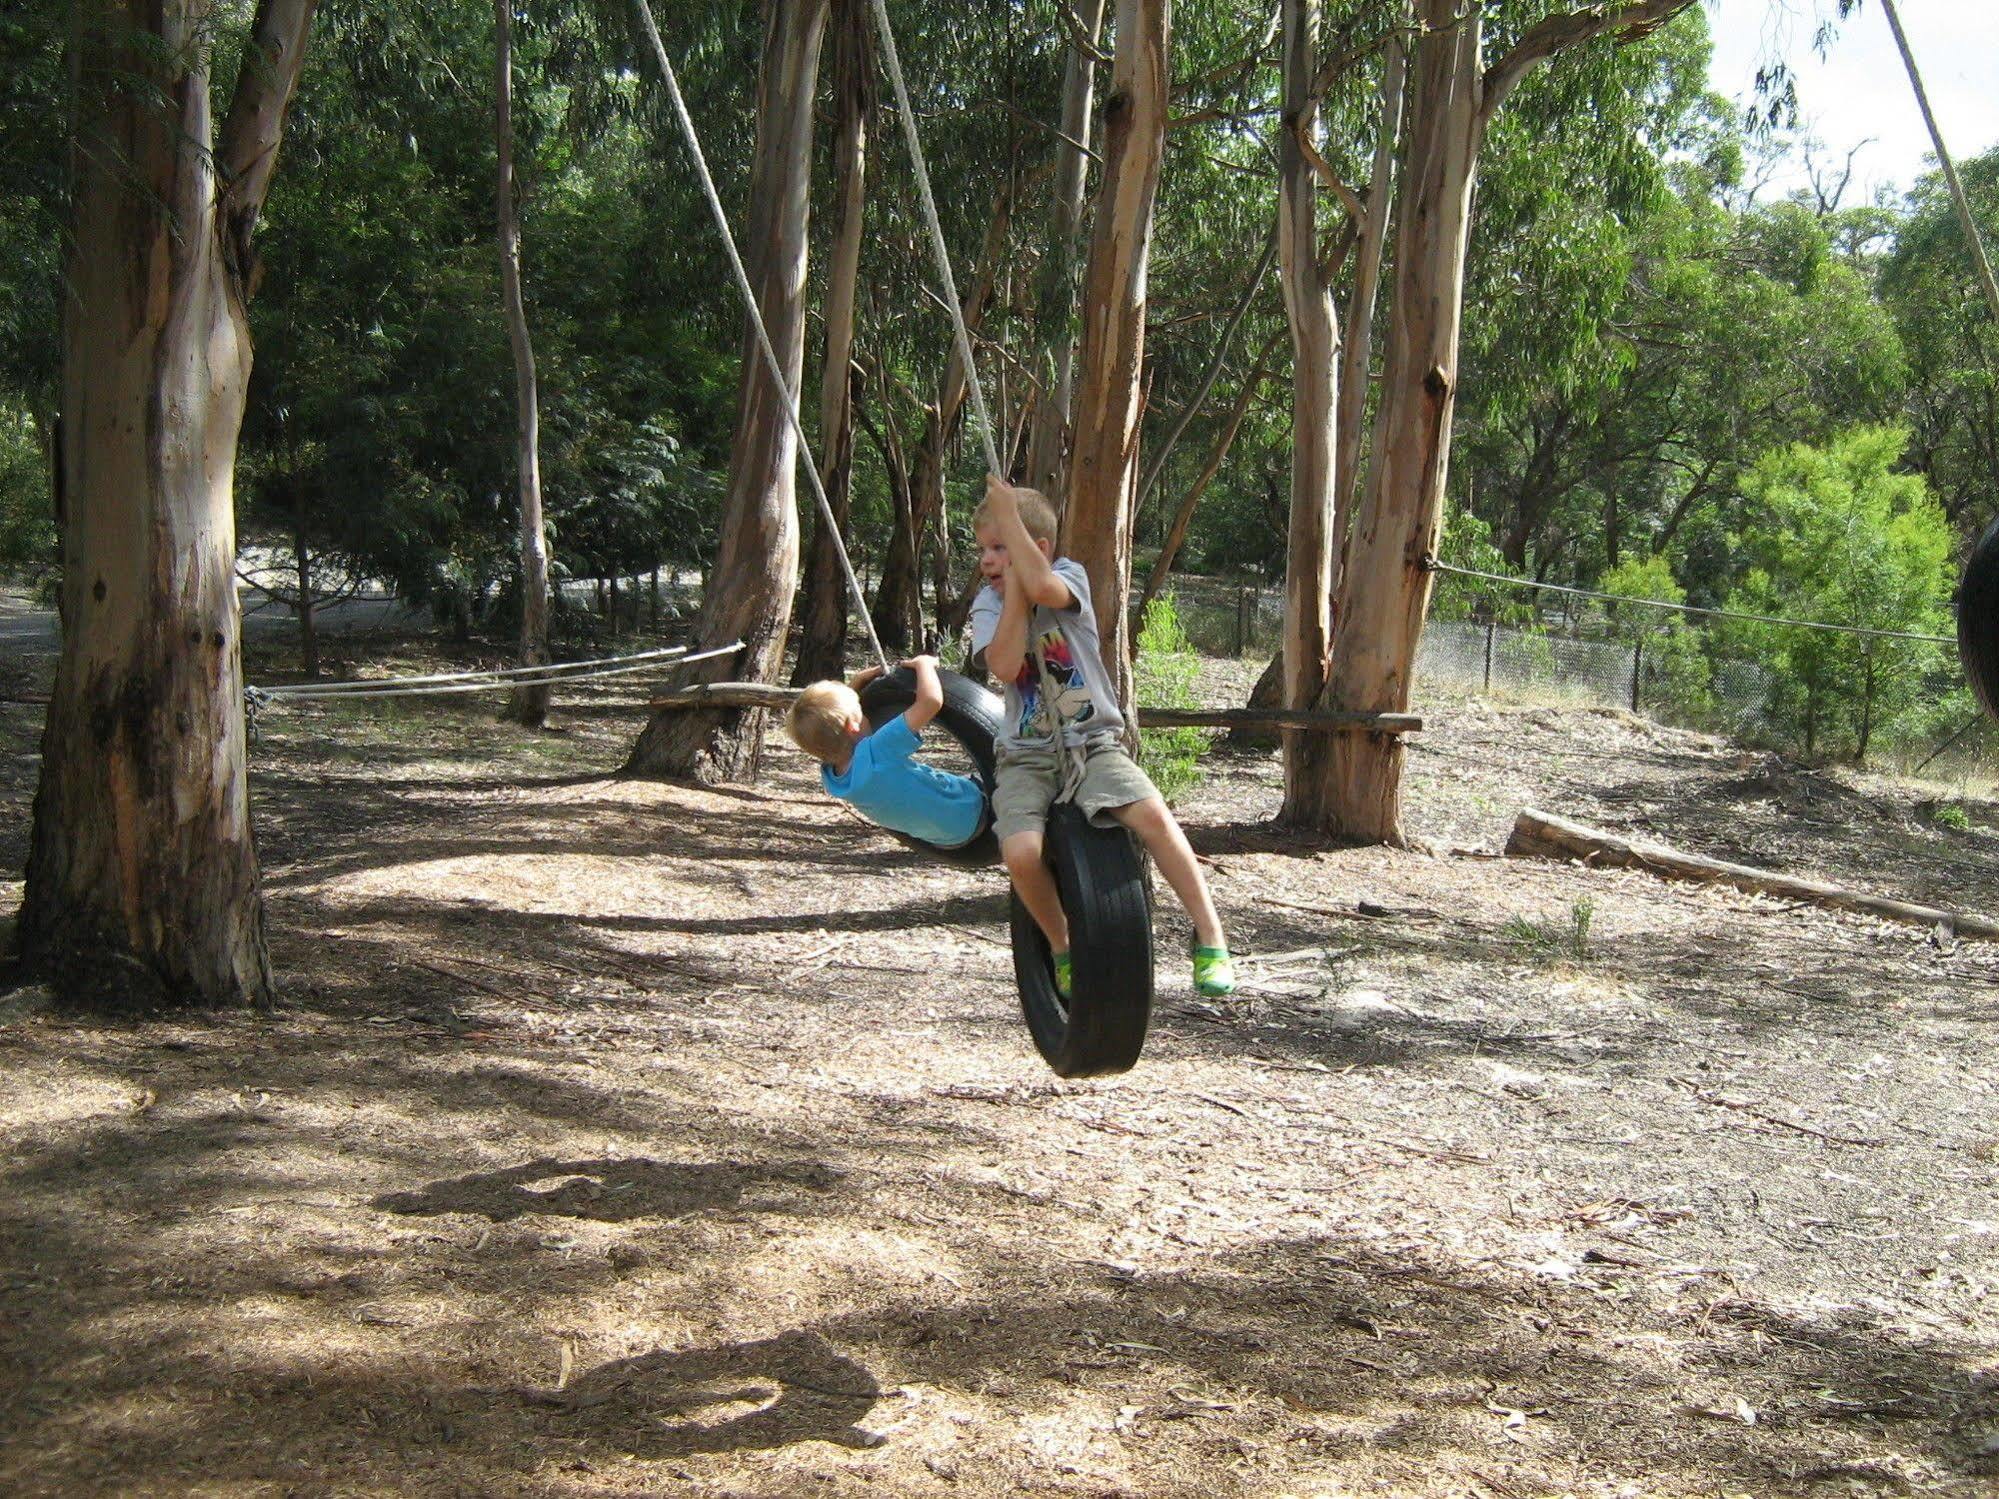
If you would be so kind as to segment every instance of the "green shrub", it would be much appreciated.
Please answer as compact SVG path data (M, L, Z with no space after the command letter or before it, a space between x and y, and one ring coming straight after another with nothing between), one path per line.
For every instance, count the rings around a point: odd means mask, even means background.
M1540 922L1518 915L1512 917L1502 926L1501 935L1504 940L1528 948L1542 961L1568 959L1579 963L1587 961L1590 955L1590 933L1594 912L1593 898L1584 895L1573 902L1567 926L1552 922Z
M1943 803L1934 807L1930 815L1932 823L1937 826L1960 832L1969 832L1971 822L1964 806L1952 803Z
M1160 596L1147 607L1139 634L1135 678L1135 695L1142 719L1144 708L1190 709L1199 706L1195 688L1200 664L1170 596ZM1199 762L1208 749L1208 736L1200 729L1141 730L1139 760L1169 804L1199 785L1203 777Z

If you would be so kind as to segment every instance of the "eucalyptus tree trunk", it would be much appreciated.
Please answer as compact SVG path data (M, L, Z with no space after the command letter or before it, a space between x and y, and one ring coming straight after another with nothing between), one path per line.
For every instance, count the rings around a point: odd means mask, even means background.
M538 401L535 359L525 314L521 274L520 236L514 182L511 57L511 0L495 0L495 80L496 204L504 305L516 377L516 437L519 502L519 543L522 595L519 664L524 667L548 664L549 562L543 519L538 443ZM545 723L551 691L547 683L514 687L502 716L535 728Z
M1465 249L1479 146L1493 115L1527 71L1559 50L1613 31L1625 42L1646 34L1688 6L1692 0L1616 0L1546 17L1525 31L1512 49L1488 68L1481 68L1481 10L1449 0L1417 0L1418 37L1410 76L1411 108L1400 179L1393 302L1371 461L1346 546L1335 612L1340 629L1323 708L1403 712L1411 702L1414 661L1430 593L1456 395ZM1330 736L1333 751L1314 782L1287 788L1287 811L1300 821L1356 841L1402 844L1401 778L1406 749L1396 734L1344 733Z
M742 343L738 414L716 561L709 572L696 634L704 650L742 642L743 651L700 665L688 682L723 679L774 682L782 663L798 571L799 546L794 494L796 443L784 403L747 325ZM767 0L765 39L759 75L756 142L743 247L753 288L789 391L796 395L802 375L813 109L818 59L827 16L827 0ZM624 767L629 774L684 776L715 783L747 774L761 740L761 710L662 710L643 731Z
M1319 0L1283 0L1281 21L1284 44L1281 142L1279 156L1279 246L1282 284L1293 349L1292 406L1293 430L1282 667L1284 707L1306 709L1325 688L1333 644L1332 590L1339 539L1334 527L1335 449L1339 332L1330 287L1320 265L1317 234L1316 114L1311 95L1318 68ZM1293 820L1300 814L1293 797L1322 781L1331 736L1291 731L1282 734L1286 796L1281 816Z
M1073 381L1076 270L1083 217L1096 62L1093 46L1101 36L1104 0L1083 0L1075 10L1083 35L1072 36L1065 63L1057 173L1052 187L1049 237L1036 277L1036 371L1043 383L1029 429L1026 483L1052 496L1062 493Z
M1140 471L1138 449L1149 249L1165 136L1169 83L1170 0L1116 0L1116 46L1104 127L1104 166L1083 300L1084 323L1067 506L1062 529L1063 551L1084 566L1090 578L1104 660L1130 722L1132 677L1126 604L1131 573L1131 523Z
M245 303L256 279L253 232L269 183L314 9L313 0L261 0L219 140L211 126L211 6L203 0L84 0L72 39L75 92L70 240L62 346L62 650L45 728L20 929L22 955L68 1002L103 1008L268 1002L272 987L248 797L232 471L252 359Z
M838 209L825 297L826 346L821 375L819 436L823 483L836 525L844 531L850 516L854 433L852 349L866 188L867 133L872 104L873 67L866 0L838 0L833 18L836 116L833 161ZM803 628L793 678L795 686L844 675L850 593L825 516L815 513L812 546L803 597Z

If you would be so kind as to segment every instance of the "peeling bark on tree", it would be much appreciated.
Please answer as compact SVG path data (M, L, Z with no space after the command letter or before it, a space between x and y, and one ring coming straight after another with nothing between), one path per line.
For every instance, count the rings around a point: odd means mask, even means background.
M702 664L693 680L774 681L782 664L797 577L799 545L794 495L796 444L782 399L746 322L742 348L738 416L717 556L709 575L695 635L705 650L743 641L743 653ZM809 188L815 83L828 0L769 0L758 92L756 145L747 225L741 242L767 330L791 392L798 391L803 366ZM655 714L625 764L626 774L689 777L713 784L748 774L761 741L762 714L720 711Z
M1366 483L1348 536L1337 596L1338 635L1330 681L1316 706L1339 711L1402 712L1410 705L1414 659L1432 585L1426 564L1437 544L1456 392L1466 238L1479 146L1494 113L1529 70L1563 48L1612 32L1627 41L1647 34L1688 6L1692 0L1647 0L1591 5L1538 21L1492 67L1481 69L1481 10L1449 0L1418 0L1419 31L1409 77L1410 119L1400 178L1393 299L1380 403ZM1401 779L1405 748L1394 735L1338 735L1323 774L1286 797L1295 817L1317 828L1356 841L1402 844Z
M74 34L75 119L71 243L62 341L63 645L46 724L20 932L23 959L68 1002L102 1008L268 1002L272 992L258 866L249 816L232 480L252 354L244 303L255 278L253 235L300 65L314 0L262 0L219 142L211 155L208 6L199 0L89 0Z
M1129 723L1132 697L1130 634L1124 605L1131 585L1131 524L1138 483L1147 274L1153 217L1164 145L1169 89L1170 0L1117 0L1116 45L1104 115L1104 166L1083 301L1084 323L1068 500L1062 528L1062 552L1082 564L1090 577L1104 660Z
M833 18L836 115L833 165L839 208L833 239L825 300L826 347L821 373L819 440L823 483L837 525L844 531L850 516L854 431L854 389L859 380L851 362L866 186L867 134L873 103L873 68L866 0L839 0ZM813 537L802 604L803 627L793 679L797 685L844 675L851 594L832 538L814 506Z
M1376 147L1364 220L1359 224L1340 378L1335 470L1334 542L1336 587L1361 474L1372 358L1375 314L1393 196L1395 157L1401 127L1407 65L1406 49L1399 35L1391 35L1385 44Z
M514 188L511 56L511 0L495 0L495 71L496 211L502 270L503 300L516 376L517 462L522 609L519 664L524 667L548 664L549 560L544 527L538 441L538 398L535 359L525 314L521 272L520 235ZM512 690L503 717L536 728L545 723L551 690L547 684L521 685Z

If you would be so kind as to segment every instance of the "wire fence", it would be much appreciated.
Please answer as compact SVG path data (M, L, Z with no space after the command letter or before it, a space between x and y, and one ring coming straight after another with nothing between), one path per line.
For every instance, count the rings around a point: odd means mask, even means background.
M1418 699L1432 689L1537 703L1623 709L1658 721L1730 735L1746 743L1830 757L1851 756L1864 738L1868 763L1943 779L1986 784L1999 777L1999 737L1971 699L1948 637L1918 632L1852 629L1832 624L1682 607L1654 609L1582 590L1541 590L1553 607L1523 608L1508 579L1475 574L1451 580L1438 605L1454 617L1433 618L1425 625L1415 666ZM1198 649L1211 656L1268 658L1282 640L1283 590L1259 582L1176 578L1172 593L1184 628ZM1782 668L1799 640L1820 642L1820 668L1838 680L1814 683ZM1880 677L1858 708L1853 677L1872 667ZM1741 632L1754 630L1766 638L1764 650L1745 648ZM1823 659L1833 640L1847 643L1848 660ZM1872 716L1856 733L1857 714Z

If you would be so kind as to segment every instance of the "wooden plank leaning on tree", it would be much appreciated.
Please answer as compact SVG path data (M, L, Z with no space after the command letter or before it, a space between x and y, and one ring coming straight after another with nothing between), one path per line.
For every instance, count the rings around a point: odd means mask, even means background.
M1424 726L1421 716L1411 714L1234 709L1216 710L1174 710L1141 708L1136 711L1142 727L1291 728L1314 732L1367 731L1390 733L1420 732ZM655 711L679 708L712 707L788 709L799 689L749 682L719 682L681 687L651 699L648 706Z
M1754 893L1780 895L1893 920L1931 926L1943 925L1958 937L1999 940L1999 920L1877 896L1825 883L1686 853L1661 844L1628 838L1530 808L1521 810L1505 849L1508 855L1582 860L1590 865L1638 868L1665 877L1704 883L1720 883Z

